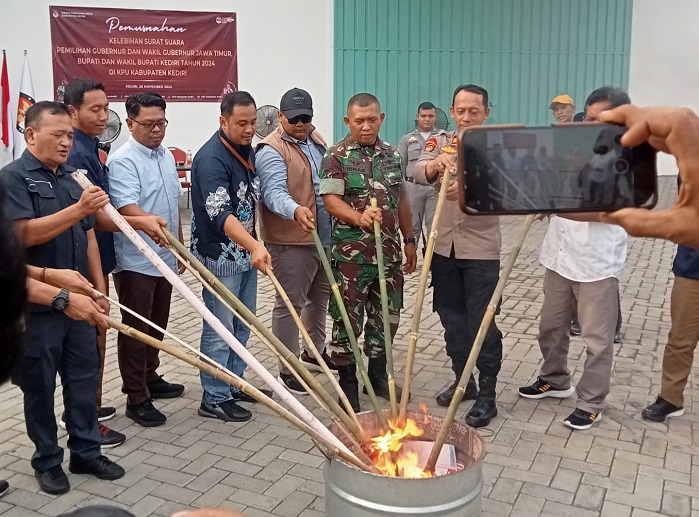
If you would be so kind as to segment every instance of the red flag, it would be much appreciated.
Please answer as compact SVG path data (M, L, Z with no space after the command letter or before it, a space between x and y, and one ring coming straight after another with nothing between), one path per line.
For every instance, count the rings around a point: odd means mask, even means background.
M2 129L2 142L6 148L10 147L12 140L12 134L13 128L9 116L9 104L10 100L9 83L7 68L5 51L3 49L3 56L2 71L0 79L0 87L1 91L0 100L0 117Z

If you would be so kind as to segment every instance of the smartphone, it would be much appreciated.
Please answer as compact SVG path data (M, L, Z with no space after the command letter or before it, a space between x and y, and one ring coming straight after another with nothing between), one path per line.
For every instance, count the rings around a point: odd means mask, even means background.
M656 152L648 143L630 149L621 145L620 140L626 130L624 126L597 123L572 123L544 127L504 126L482 126L464 129L459 133L457 178L460 183L460 208L468 214L498 215L503 214L554 213L589 211L611 211L627 207L653 208L657 200L657 181Z

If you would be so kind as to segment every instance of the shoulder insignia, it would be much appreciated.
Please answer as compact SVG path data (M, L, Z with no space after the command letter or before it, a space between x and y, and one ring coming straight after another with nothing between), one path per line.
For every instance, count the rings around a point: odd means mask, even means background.
M424 152L431 152L438 146L436 138L432 137L433 138L429 138L425 145L424 150Z

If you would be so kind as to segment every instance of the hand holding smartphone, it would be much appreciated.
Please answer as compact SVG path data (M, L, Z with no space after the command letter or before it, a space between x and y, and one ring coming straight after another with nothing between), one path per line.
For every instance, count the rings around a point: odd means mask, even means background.
M628 149L619 144L626 127L612 124L578 123L539 127L496 127L480 126L465 129L459 134L457 175L461 209L468 214L479 215L581 212L586 211L611 211L628 207L652 208L657 200L656 152L648 143Z

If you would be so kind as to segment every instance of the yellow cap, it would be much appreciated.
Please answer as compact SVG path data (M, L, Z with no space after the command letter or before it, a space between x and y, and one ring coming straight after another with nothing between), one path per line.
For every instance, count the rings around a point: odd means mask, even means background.
M570 96L566 94L562 94L555 97L551 102L549 106L549 109L553 109L555 103L556 104L563 104L575 106L573 99Z

